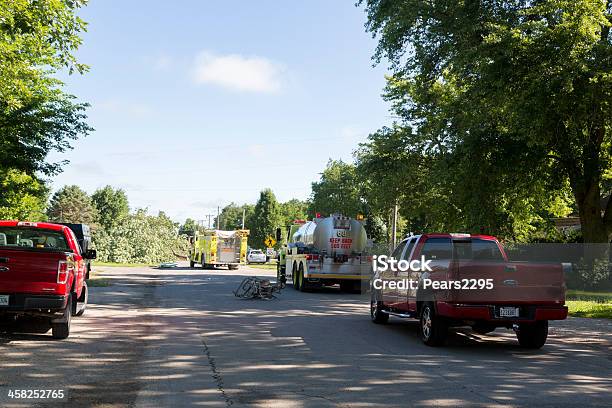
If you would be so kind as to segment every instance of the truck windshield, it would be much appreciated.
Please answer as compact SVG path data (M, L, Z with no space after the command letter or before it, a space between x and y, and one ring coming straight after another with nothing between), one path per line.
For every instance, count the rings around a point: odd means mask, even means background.
M36 228L8 227L0 227L0 247L14 247L29 248L43 250L52 250L71 251L64 236L63 232Z

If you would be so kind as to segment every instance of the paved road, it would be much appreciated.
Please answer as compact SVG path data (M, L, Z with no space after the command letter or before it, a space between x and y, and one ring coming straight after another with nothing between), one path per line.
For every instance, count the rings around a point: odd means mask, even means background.
M605 320L571 319L553 324L548 344L540 351L520 350L513 334L505 331L488 336L473 335L468 329L453 335L447 348L428 348L418 339L416 322L391 319L387 326L374 325L369 321L366 297L342 294L333 290L317 293L299 293L288 287L275 301L240 300L230 293L245 275L263 276L271 272L244 267L238 271L207 271L182 268L164 271L147 268L102 268L102 275L113 284L108 287L92 288L91 306L85 317L74 320L73 333L67 341L52 341L48 334L0 335L0 387L68 387L69 402L46 404L50 407L170 407L205 406L317 407L440 406L609 406L612 399L612 322Z

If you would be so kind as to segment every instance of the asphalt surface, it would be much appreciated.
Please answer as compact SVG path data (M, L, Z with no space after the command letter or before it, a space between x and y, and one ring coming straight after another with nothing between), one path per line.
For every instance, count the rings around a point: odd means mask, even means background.
M273 275L273 271L244 267L237 271L188 269L157 270L152 268L100 268L100 275L110 281L112 286L91 288L90 307L84 317L74 319L70 339L54 342L48 334L0 334L0 389L5 393L10 388L68 389L68 401L24 404L0 399L0 406L91 407L201 407L248 406L272 407L485 406L610 406L612 399L612 323L608 320L570 318L562 322L552 322L548 343L540 351L521 350L512 331L502 330L485 337L466 329L452 334L447 347L430 349L419 341L416 321L393 319L386 326L370 323L367 296L342 294L332 289L314 293L299 293L288 286L275 300L239 300L231 292L246 275Z

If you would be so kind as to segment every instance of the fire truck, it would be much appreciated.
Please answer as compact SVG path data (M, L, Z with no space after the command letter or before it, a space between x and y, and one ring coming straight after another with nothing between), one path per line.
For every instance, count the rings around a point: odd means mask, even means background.
M290 279L295 290L306 291L329 285L339 284L342 291L351 292L361 291L362 286L366 287L372 274L371 261L371 255L367 253L371 245L366 233L363 219L356 219L337 214L331 216L315 218L311 221L297 221L288 228L287 243L280 251L277 273L278 281L284 283ZM280 239L283 231L277 230L277 235Z
M197 232L192 239L192 245L189 252L190 267L193 268L196 264L200 264L203 269L209 269L218 266L226 266L232 270L238 269L238 265L246 263L247 247L247 241L250 230L237 230L233 231L213 230L207 230L203 232Z

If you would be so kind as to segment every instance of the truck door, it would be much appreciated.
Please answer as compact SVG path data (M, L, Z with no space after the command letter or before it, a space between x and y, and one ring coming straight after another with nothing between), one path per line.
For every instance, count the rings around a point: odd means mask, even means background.
M389 267L386 271L382 272L381 277L383 281L388 283L383 287L382 294L384 303L392 307L396 306L398 300L397 293L397 289L389 287L389 283L394 282L396 284L398 279L399 279L397 270L393 270ZM399 260L407 244L408 240L404 240L398 245L392 253L391 257L397 260Z
M410 292L409 286L403 286L397 289L397 308L405 311L409 310L408 296ZM411 257L410 257L418 237L410 237L401 256L401 260L410 261ZM413 271L407 270L405 271L398 271L398 283L404 280L403 284L409 285L410 279L415 279Z
M433 280L447 280L453 252L452 241L450 237L428 237L424 243L419 253L415 253L413 259L422 259L423 256L425 261L430 260L429 267L432 271L421 271L415 272L415 277L418 277L420 289L421 285L421 281L426 278ZM416 303L408 305L411 309L416 308ZM421 300L434 300L430 298L418 299ZM420 297L418 292L416 297ZM417 301L414 297L412 301Z

